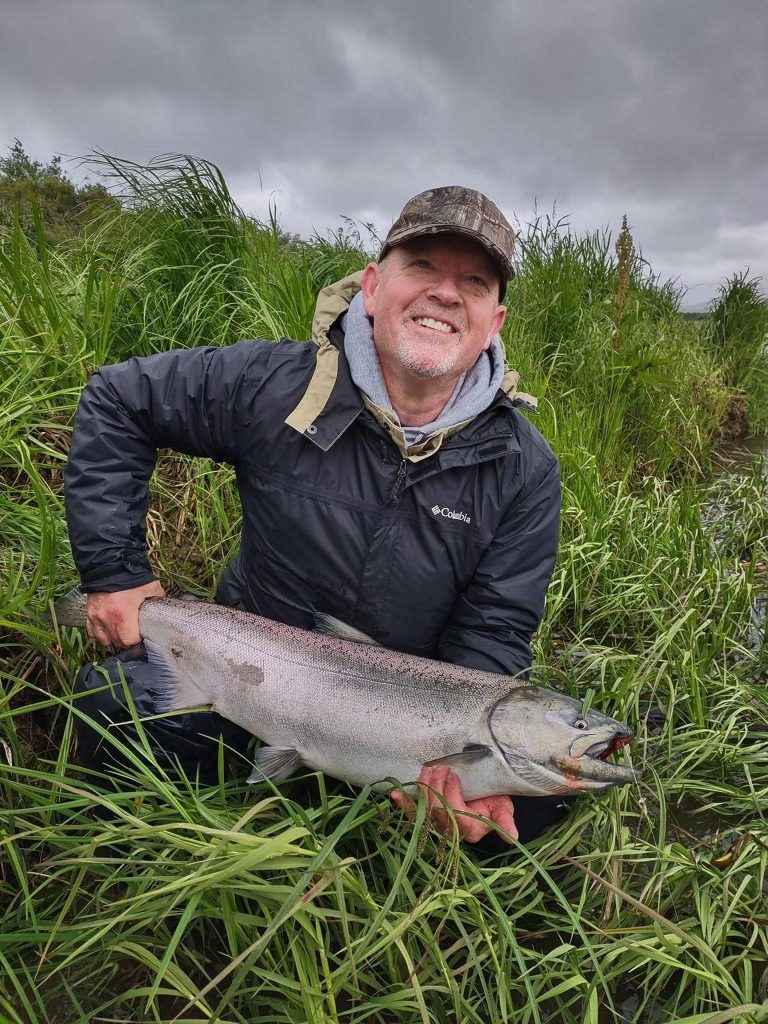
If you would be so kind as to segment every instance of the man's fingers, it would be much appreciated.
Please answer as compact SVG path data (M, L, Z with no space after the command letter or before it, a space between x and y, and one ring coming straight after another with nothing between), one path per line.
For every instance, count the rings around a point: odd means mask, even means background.
M412 800L408 797L400 790L392 790L389 795L395 804L402 809L413 809L414 805Z
M101 627L96 627L92 630L87 630L90 637L99 643L111 648L116 651L120 651L127 647L140 643L141 639L139 633L134 634L128 633L121 635L121 633L113 629L108 629Z
M442 790L443 794L448 805L457 813L464 811L469 809L463 797L459 776L448 770Z
M138 621L136 617L136 625L132 628L131 623L119 616L119 621L112 621L99 618L89 618L86 627L87 634L97 642L117 650L132 646L141 642L141 637L138 627Z
M512 801L507 797L490 798L494 801L489 808L488 817L508 833L516 840L519 836L518 830L514 818L514 807ZM502 832L499 833L506 842L510 843L512 841Z
M113 641L105 630L98 626L93 626L89 624L86 628L87 635L92 639L103 646L110 647L113 645Z
M141 642L141 635L139 627L139 610L144 600L149 597L161 597L165 595L164 589L157 580L147 584L119 592L93 592L88 594L87 605L87 634L98 642L117 650L133 646Z
M407 795L400 790L392 790L389 795L392 800L405 814L411 821L415 817L416 805L414 801Z
M466 807L461 794L461 786L458 778L447 766L438 765L425 768L420 776L420 781L425 787L429 816L437 830L447 835L454 833L455 826L449 808L457 814ZM461 833L461 825L457 816L457 823Z
M460 779L445 765L436 765L423 769L419 779L425 790L428 807L428 814L435 828L446 835L452 835L457 828L461 837L471 842L482 836L489 828L463 814L470 809L462 797Z
M451 835L457 828L461 838L470 843L476 843L493 829L491 825L479 820L478 816L487 818L501 829L499 833L508 843L513 841L506 834L517 839L518 833L514 818L514 809L511 799L506 796L494 796L465 802L459 777L443 764L422 768L418 782L425 796L428 817L436 829L446 835ZM400 790L393 790L390 794L393 801L413 819L416 803Z
M432 769L424 767L419 776L419 785L427 804L427 817L431 817L435 806L441 806L432 791ZM417 799L399 790L391 790L388 798L413 820L416 813Z

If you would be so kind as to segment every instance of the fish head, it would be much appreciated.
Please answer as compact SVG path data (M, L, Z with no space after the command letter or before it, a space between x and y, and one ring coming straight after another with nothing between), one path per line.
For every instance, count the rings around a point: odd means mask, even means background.
M606 759L629 742L634 734L629 727L596 710L583 711L580 703L570 697L542 687L522 686L512 690L493 707L489 717L490 732L510 770L519 782L521 792L544 794L561 794L600 789L636 781L641 773L625 765L611 762Z

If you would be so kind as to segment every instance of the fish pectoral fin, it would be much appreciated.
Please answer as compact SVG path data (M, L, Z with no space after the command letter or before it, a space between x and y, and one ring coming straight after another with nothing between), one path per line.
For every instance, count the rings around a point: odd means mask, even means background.
M254 757L254 767L248 778L248 783L256 783L268 779L279 781L288 778L302 763L301 753L292 748L281 748L269 746L263 746L256 751Z
M332 616L322 613L314 613L314 620L315 624L314 631L324 635L330 636L356 643L360 643L375 646L382 646L377 641L368 635Z
M153 681L155 685L154 706L158 713L180 710L201 706L211 706L210 697L201 690L196 679L190 671L183 651L156 643L146 636L144 644L153 673Z
M482 744L468 744L462 751L425 762L425 766L431 767L438 765L443 765L450 767L469 766L492 755L493 751L489 746Z

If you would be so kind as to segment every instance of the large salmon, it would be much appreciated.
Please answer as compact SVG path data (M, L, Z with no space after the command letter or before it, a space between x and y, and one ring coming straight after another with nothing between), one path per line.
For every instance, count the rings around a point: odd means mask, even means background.
M425 763L444 762L459 776L465 800L497 794L566 794L633 782L640 774L627 765L608 762L606 758L633 738L630 728L593 709L583 713L580 704L570 697L505 675L475 670L385 649L361 633L325 616L318 616L318 631L311 632L224 606L166 598L150 598L140 607L139 626L158 681L158 712L205 705L259 737L265 745L257 751L250 781L285 778L302 765L358 785L370 783L390 789L387 779L414 781ZM61 625L84 625L84 599L68 595L54 606Z

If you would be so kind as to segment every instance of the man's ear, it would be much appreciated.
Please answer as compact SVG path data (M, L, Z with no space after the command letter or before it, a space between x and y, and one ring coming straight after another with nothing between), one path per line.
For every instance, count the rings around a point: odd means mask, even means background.
M504 305L499 305L495 312L492 327L485 347L486 351L489 348L492 338L500 332L505 320L507 309Z
M375 294L379 286L381 273L378 263L369 263L363 272L361 280L361 290L363 297L365 312L367 316L373 317L375 308Z

